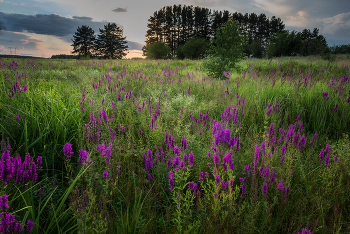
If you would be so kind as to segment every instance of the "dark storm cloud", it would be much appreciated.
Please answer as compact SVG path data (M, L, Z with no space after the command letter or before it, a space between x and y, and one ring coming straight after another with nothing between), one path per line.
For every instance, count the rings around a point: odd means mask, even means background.
M72 18L68 18L55 14L46 15L40 14L35 15L13 14L9 14L0 12L0 20L3 24L7 31L20 32L26 32L63 37L71 36L75 33L78 26L87 25L94 29L95 33L97 33L99 28L104 28L102 27L109 22L98 22L92 21L92 17L81 17L75 16Z
M127 12L127 7L125 8L118 8L111 10L116 13Z

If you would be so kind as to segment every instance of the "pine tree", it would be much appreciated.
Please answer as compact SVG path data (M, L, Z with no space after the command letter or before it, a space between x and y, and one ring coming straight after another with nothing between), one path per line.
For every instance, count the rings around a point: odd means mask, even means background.
M126 37L123 37L123 29L118 26L114 23L109 23L106 25L104 25L104 29L99 29L100 33L98 35L96 40L95 47L96 53L100 56L104 58L119 59L121 59L126 56L128 48Z
M71 46L73 46L73 51L70 53L74 54L78 54L80 58L80 56L91 56L94 48L94 44L95 38L94 31L91 27L84 25L82 26L77 28L77 31L73 36L74 39L72 39L73 43Z

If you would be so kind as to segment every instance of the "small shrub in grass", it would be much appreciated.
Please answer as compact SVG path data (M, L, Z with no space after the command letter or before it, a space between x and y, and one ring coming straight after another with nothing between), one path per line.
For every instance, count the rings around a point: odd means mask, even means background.
M204 59L202 64L203 68L207 70L212 77L222 79L227 79L224 75L224 71L229 71L233 69L240 70L240 69L237 63L243 58L243 46L242 48L243 41L243 37L238 30L239 27L236 21L230 20L225 24L217 29L215 36L211 42L210 48L208 51L208 57Z

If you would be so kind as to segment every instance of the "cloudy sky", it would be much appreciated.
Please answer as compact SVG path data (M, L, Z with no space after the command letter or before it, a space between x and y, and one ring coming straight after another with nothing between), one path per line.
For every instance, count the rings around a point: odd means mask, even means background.
M96 34L108 21L116 23L124 28L124 35L128 41L130 50L127 57L140 57L142 53L141 49L144 44L148 18L164 6L178 4L206 7L215 10L227 10L231 12L254 13L258 14L264 13L270 18L274 15L282 19L287 29L300 31L305 28L311 29L319 27L321 35L325 36L329 45L350 44L350 0L98 0L0 0L0 21L5 29L0 32L0 54L15 54L49 57L54 54L69 54L72 50L71 39L78 26L88 25L94 29Z

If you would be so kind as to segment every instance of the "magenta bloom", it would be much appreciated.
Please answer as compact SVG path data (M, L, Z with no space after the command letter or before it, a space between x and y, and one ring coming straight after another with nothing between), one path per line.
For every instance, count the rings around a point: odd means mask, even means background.
M5 211L9 208L8 203L8 198L6 194L5 194L1 196L0 197L0 210Z
M89 156L89 153L85 151L82 149L80 149L79 152L80 152L78 160L79 166L81 166L87 163L87 160Z
M64 148L64 155L67 156L65 157L69 159L70 158L73 156L74 152L72 152L72 145L68 143L66 143L63 148Z
M262 194L265 198L267 193L268 187L266 182L263 182L262 193Z
M30 220L28 220L27 223L27 231L28 233L32 231L32 228L34 224L34 222Z
M198 186L197 188L197 184L193 182L189 182L188 184L190 189L195 190L193 191L197 190Z
M108 172L103 172L103 178L106 178L108 174Z

